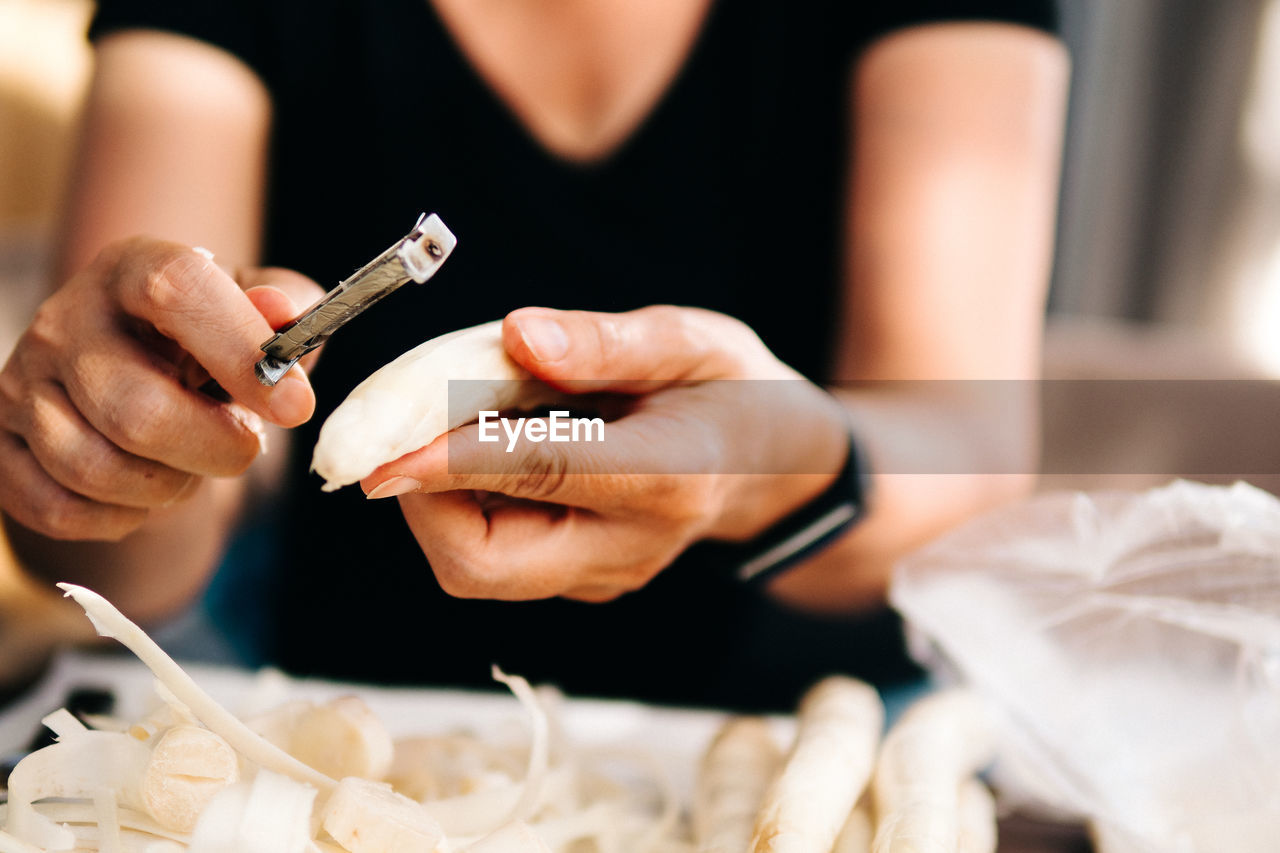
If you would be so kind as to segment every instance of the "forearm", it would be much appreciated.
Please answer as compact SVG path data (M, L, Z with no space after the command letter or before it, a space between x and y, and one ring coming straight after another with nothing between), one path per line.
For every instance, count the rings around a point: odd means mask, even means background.
M962 403L954 399L928 401L908 390L871 401L855 392L839 393L850 409L856 438L871 470L865 514L841 539L771 581L767 591L784 604L814 612L853 612L884 607L894 565L904 556L975 515L1028 494L1034 485L1037 454L1035 398L1026 393L1035 390L1031 382L959 383L961 387L987 391Z
M241 512L247 490L242 479L202 479L192 494L167 508L154 511L147 523L118 541L62 541L37 533L5 517L5 528L19 567L43 583L72 582L89 587L115 601L133 618L146 623L164 619L196 598L223 556L233 528Z

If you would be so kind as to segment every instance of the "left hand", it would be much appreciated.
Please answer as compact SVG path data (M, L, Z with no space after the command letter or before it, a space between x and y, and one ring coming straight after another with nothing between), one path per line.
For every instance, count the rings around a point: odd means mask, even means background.
M619 314L528 308L513 312L504 320L503 339L508 355L539 379L570 394L605 392L626 397L626 415L606 423L604 443L517 442L513 452L505 452L507 441L482 445L477 424L453 430L428 446L382 466L360 483L370 498L399 496L401 509L444 590L455 596L518 600L557 596L600 602L642 587L692 543L702 538L747 539L826 489L843 463L847 445L844 416L834 399L778 360L746 325L725 315L699 309L655 306ZM767 382L721 382L712 380L783 380Z

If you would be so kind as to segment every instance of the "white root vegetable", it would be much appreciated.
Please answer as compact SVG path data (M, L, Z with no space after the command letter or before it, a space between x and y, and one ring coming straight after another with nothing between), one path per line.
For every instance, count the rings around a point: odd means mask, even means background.
M531 409L557 399L555 391L540 383L507 356L502 343L501 320L436 337L401 355L362 381L324 422L314 450L312 468L325 479L326 492L359 481L381 465L426 446L443 433L474 420L480 410ZM451 396L449 380L467 380L454 384Z
M957 853L995 853L998 840L996 804L991 792L980 779L970 778L962 782L958 793L959 823Z
M781 763L782 753L771 732L768 720L756 717L735 717L725 723L712 741L699 767L692 806L694 837L700 853L741 853L749 848L755 819L765 792Z
M351 853L420 853L447 852L449 848L444 834L439 826L419 804L395 792L386 784L355 778L346 778L341 781L320 809L320 825L336 842Z
M306 708L298 715L291 732L288 752L311 767L333 778L355 776L381 781L387 774L393 759L393 743L385 727L363 700L354 696L343 696L324 704Z
M125 734L87 731L64 742L53 744L26 756L16 765L9 777L6 831L23 841L48 850L71 850L75 845L74 834L36 811L34 801L49 797L80 798L89 799L102 790L115 790L119 803L141 809L141 798L137 788L151 752L142 743Z
M796 740L776 781L770 786L756 822L751 843L752 853L828 853L870 777L883 724L884 708L874 688L854 679L837 676L824 679L807 692L799 707Z
M216 794L239 780L239 760L237 754L224 739L209 730L189 725L180 725L167 730L153 748L141 782L141 795L147 811L161 826L178 832L189 833L194 830L199 816Z
M959 793L962 783L982 769L993 758L994 748L989 721L979 699L969 691L954 689L929 696L912 705L887 735L877 764L873 786L878 827L873 848L876 853L953 853L958 849L960 830Z
M245 758L261 767L314 786L323 791L334 789L336 783L333 779L315 770L271 744L220 705L193 681L189 675L134 623L98 594L79 586L63 583L57 585L83 608L100 635L116 639L136 655L155 675L209 730L217 733Z
M846 820L833 846L832 853L870 853L875 833L875 827L870 797L865 793Z

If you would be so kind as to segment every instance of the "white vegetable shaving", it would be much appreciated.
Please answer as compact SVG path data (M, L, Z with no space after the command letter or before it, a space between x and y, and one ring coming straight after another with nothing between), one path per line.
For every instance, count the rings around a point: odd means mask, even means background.
M0 831L0 853L44 853L41 849L23 841L6 832Z
M102 853L124 853L117 805L115 794L109 789L103 789L94 793L93 800L97 829L98 850Z
M552 389L533 380L531 375L508 357L503 346L501 320L436 337L401 355L362 381L324 422L314 450L312 468L324 478L326 492L359 481L380 466L427 445L450 430L474 421L481 410L530 409L552 401L558 396ZM451 399L450 380L468 380L454 386Z
M75 845L74 834L38 813L33 804L38 800L51 797L91 799L97 792L108 789L115 791L120 802L138 809L142 808L138 785L151 752L141 743L125 734L91 731L41 749L23 758L11 772L8 783L8 806L5 830L17 838L38 847L53 850L71 850Z
M312 785L322 790L331 790L337 783L271 744L216 702L203 690L142 630L97 593L76 585L61 583L57 586L82 606L100 635L118 640L138 657L172 693L182 703L207 727L218 734L249 760L264 768Z
M538 832L522 821L513 821L465 848L466 853L551 853L550 849Z
M64 707L51 713L42 719L41 723L53 732L58 740L65 740L88 731L87 727Z
M549 727L546 714L535 692L524 677L507 675L495 665L492 670L493 678L507 686L520 702L530 716L532 731L527 772L523 784L521 796L503 823L514 823L524 821L532 817L538 806L548 766L549 744Z

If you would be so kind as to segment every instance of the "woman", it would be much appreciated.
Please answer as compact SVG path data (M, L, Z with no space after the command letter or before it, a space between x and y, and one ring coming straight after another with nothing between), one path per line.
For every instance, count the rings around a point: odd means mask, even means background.
M1024 490L1029 466L992 469L988 436L941 400L834 388L844 380L1032 378L1049 262L1067 63L1044 3L895 4L896 11L862 11L847 3L420 0L181 4L103 1L94 28L98 59L60 263L62 286L44 305L0 377L0 503L17 550L33 573L94 585L143 621L163 618L199 595L245 509L284 479L289 499L280 531L277 655L287 667L350 677L479 684L491 661L578 692L786 708L807 681L833 667L887 679L902 668L896 635L881 608L893 559L963 517ZM695 448L702 465L644 478L449 475L439 446L386 466L355 489L322 496L304 472L316 427L357 380L422 339L504 315L507 352L543 380L579 379L637 398L639 446ZM332 339L311 381L300 369L271 391L252 379L258 344L320 292L400 236L421 209L436 210L460 237L460 247L434 282L396 295ZM875 474L867 516L766 583L743 585L731 569L796 515L830 498L850 457L847 416ZM782 380L764 406L695 391L719 379ZM257 417L296 431L287 465L278 451L258 462ZM617 473L627 460L570 455L556 460L555 473ZM956 466L903 471L894 450L940 452ZM229 406L193 391L208 374L237 400Z

